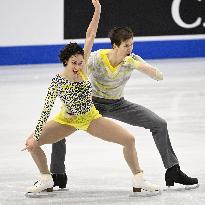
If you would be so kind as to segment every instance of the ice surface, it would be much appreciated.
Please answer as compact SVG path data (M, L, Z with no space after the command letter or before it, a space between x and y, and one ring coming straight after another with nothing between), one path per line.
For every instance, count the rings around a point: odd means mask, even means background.
M157 82L138 72L133 73L132 77L126 87L125 97L129 100L149 108L167 121L170 137L175 151L179 159L182 170L191 176L199 177L200 187L194 190L166 191L159 196L147 197L129 197L132 189L131 182L131 174L123 158L122 146L102 141L90 136L84 132L77 132L67 139L67 149L66 162L69 191L56 191L52 195L39 198L26 198L24 194L27 186L31 185L38 177L37 169L28 153L19 151L24 145L26 137L32 132L39 117L48 85L52 76L63 68L58 64L52 65L12 66L0 67L0 180L0 205L47 204L84 204L92 204L107 205L112 204L165 205L205 205L205 199L205 59L177 59L175 60L162 60L148 61L157 66L164 74L164 81ZM119 122L123 126L129 129L136 137L136 145L141 165L147 179L164 187L164 168L150 132L142 128L132 126ZM50 161L51 146L47 144L44 148ZM57 112L60 102L57 101L51 115Z

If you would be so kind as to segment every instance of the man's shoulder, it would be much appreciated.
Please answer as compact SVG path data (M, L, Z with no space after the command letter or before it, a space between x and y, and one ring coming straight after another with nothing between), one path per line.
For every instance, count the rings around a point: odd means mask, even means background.
M133 58L141 58L138 54L132 53L129 55Z

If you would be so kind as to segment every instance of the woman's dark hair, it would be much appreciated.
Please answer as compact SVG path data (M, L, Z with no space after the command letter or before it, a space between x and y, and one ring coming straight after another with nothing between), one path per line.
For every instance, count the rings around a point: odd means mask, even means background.
M133 33L131 29L132 28L126 27L113 27L115 28L111 29L108 35L109 39L110 38L112 46L115 44L118 46L120 46L120 44L124 41L129 40L127 39L133 38Z
M80 54L84 56L84 51L82 47L76 43L70 43L68 44L60 51L59 56L58 54L60 60L63 64L65 67L67 64L67 62L71 56L76 54Z

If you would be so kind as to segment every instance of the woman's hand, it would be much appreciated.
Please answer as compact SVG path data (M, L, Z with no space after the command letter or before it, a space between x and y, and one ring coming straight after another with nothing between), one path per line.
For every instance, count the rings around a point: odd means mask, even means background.
M99 9L101 12L101 5L99 1L100 0L92 0L92 3L95 9Z
M34 137L33 138L33 134L32 136L28 137L25 144L26 145L25 148L24 148L20 151L28 150L29 152L34 150L38 145L38 143Z

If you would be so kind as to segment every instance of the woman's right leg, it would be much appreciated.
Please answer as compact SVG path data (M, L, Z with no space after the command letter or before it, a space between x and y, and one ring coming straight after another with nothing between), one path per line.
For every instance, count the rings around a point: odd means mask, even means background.
M41 174L46 174L50 173L48 168L46 156L44 152L41 148L40 146L44 144L51 144L63 139L67 136L71 134L77 130L73 127L68 125L64 125L54 121L55 120L50 120L52 121L47 122L43 128L42 133L38 142L38 146L30 152L32 157L36 164ZM33 135L32 133L31 138Z

